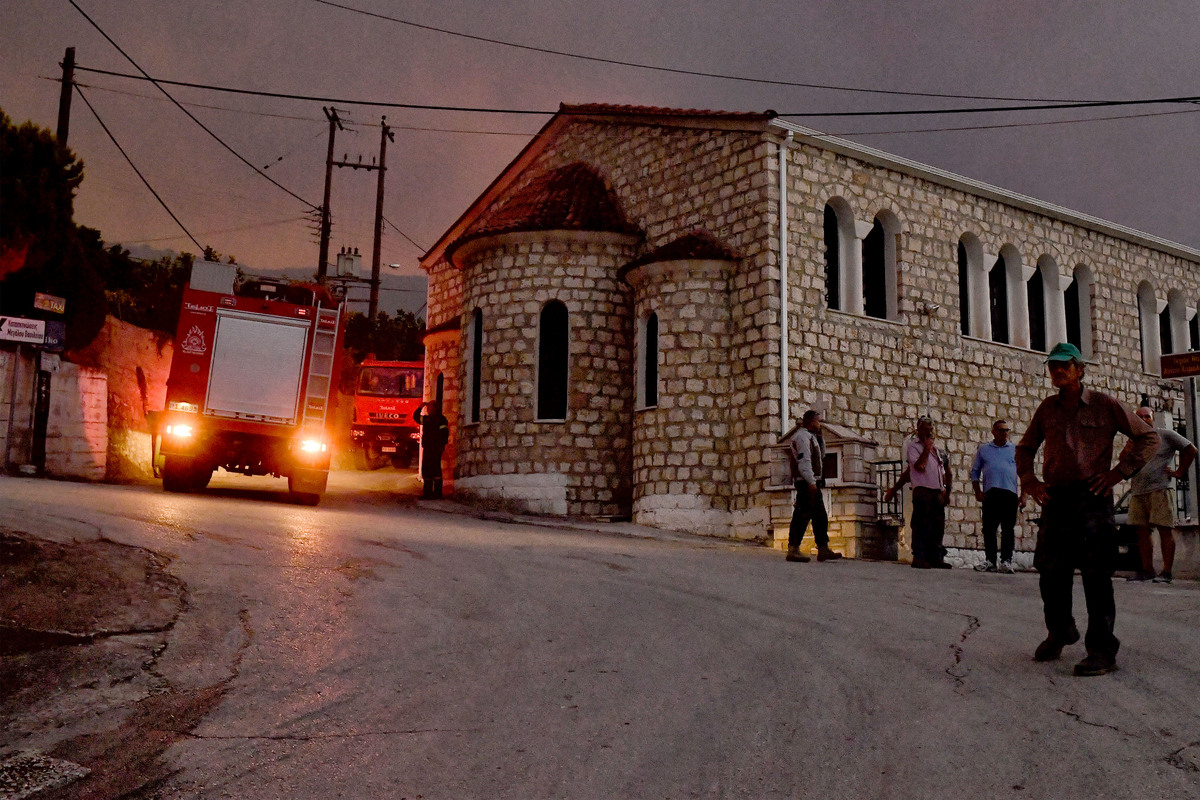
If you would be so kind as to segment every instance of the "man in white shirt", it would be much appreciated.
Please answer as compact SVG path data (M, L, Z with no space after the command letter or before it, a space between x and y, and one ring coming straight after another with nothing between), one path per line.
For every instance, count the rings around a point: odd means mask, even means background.
M790 525L786 560L790 562L808 562L810 558L800 553L800 545L811 521L818 552L818 561L839 560L843 555L828 549L828 518L822 495L824 481L822 472L825 450L820 412L812 408L803 415L801 427L790 441L788 453L796 495L794 509Z

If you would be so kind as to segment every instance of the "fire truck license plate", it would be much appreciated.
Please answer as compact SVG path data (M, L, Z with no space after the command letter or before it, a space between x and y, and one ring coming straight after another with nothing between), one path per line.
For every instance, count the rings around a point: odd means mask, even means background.
M381 446L381 452L386 453L393 453L397 451L397 448L394 446Z

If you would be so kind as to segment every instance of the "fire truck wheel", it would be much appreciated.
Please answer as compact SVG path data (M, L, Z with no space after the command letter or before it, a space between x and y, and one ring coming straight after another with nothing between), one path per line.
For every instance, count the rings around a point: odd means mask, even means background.
M207 486L212 475L212 469L197 463L192 459L186 457L167 455L163 466L162 473L163 486L166 491L173 492L188 492L197 491Z
M289 490L289 494L292 501L299 505L314 506L318 505L322 497L321 493L317 492L297 491L295 487L296 483L295 479L289 476L288 480Z

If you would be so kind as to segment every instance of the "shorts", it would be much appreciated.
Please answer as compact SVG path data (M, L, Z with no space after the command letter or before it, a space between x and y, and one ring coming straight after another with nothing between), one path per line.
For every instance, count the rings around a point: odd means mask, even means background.
M1130 498L1128 517L1129 524L1139 526L1151 525L1161 527L1172 527L1176 526L1174 497L1171 489L1167 488L1154 491L1146 494L1134 495Z

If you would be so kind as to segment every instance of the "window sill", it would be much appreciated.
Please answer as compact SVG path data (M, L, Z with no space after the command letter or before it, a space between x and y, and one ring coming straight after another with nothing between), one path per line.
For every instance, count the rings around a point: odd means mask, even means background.
M860 322L865 321L887 324L899 327L903 327L906 323L898 319L880 318L862 314L857 314L838 309L826 308L826 312Z

